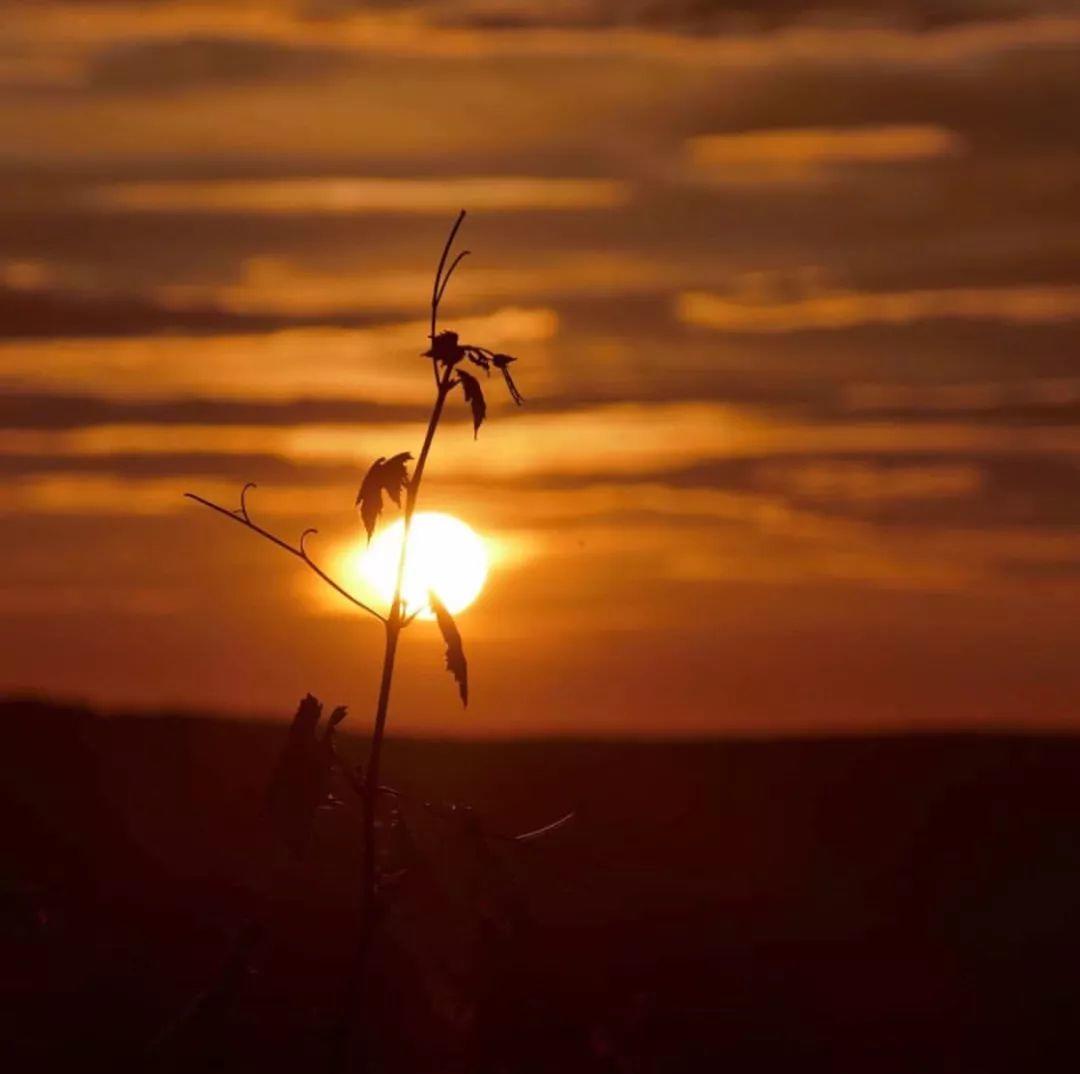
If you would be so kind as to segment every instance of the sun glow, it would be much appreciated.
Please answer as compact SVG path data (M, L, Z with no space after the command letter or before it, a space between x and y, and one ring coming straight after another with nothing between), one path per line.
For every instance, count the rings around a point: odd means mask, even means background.
M453 516L435 512L419 512L414 517L410 533L403 590L406 613L418 611L421 618L433 618L428 602L428 591L433 590L451 613L457 613L472 604L480 593L487 578L489 558L485 542L471 527ZM352 561L356 575L387 604L392 601L404 529L402 521L398 521L377 534L368 547Z

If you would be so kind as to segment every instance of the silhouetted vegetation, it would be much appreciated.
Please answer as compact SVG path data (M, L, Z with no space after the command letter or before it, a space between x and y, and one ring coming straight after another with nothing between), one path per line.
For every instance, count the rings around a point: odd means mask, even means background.
M972 735L752 742L386 742L406 826L387 821L385 868L414 859L411 878L401 878L378 945L387 957L368 1014L378 1020L377 1063L386 1070L636 1071L773 1070L864 1072L1053 1070L1073 1052L1080 887L1080 742L1073 737ZM0 706L4 740L0 793L4 845L2 1038L5 1070L131 1069L143 1048L221 979L239 928L258 904L270 938L256 949L230 1006L201 1022L215 1046L199 1060L174 1036L171 1053L186 1070L271 1071L326 1070L326 1048L356 936L356 798L321 813L303 863L281 855L265 900L249 869L266 842L265 796L281 751L281 724L177 717L96 717L85 711L17 703ZM551 838L522 845L492 837L479 853L467 814L448 821L429 812L469 797L475 817L500 816L510 832L542 823L545 803L565 796L580 804L577 819ZM363 747L344 722L337 733L343 754Z
M382 612L354 595L315 562L306 545L315 530L305 529L294 543L255 523L247 507L251 481L241 489L239 507L233 510L188 492L191 499L236 522L302 561L328 586L362 612L378 620L384 628L384 655L371 734L364 764L353 765L341 759L334 746L334 730L347 716L344 706L335 709L320 733L322 704L310 693L299 705L267 796L266 816L271 829L295 861L306 858L319 813L341 803L331 792L332 771L338 770L361 804L359 889L360 922L337 1019L330 1040L329 1066L336 1070L371 1069L383 1023L372 1016L375 984L387 980L389 964L401 955L378 949L377 927L409 913L408 880L429 870L429 854L421 849L416 818L409 816L407 800L399 790L381 784L381 761L400 635L425 608L407 606L403 594L410 533L425 469L448 399L458 387L471 412L475 436L486 416L487 404L479 379L462 368L467 362L487 374L498 370L515 405L524 402L510 372L515 357L461 341L456 331L438 329L439 310L452 276L469 251L450 256L465 214L462 210L451 229L435 271L431 297L429 347L421 355L431 361L435 399L411 476L408 468L415 458L407 451L375 459L364 477L354 501L369 542L389 500L403 513L403 535L391 605ZM480 966L505 944L523 915L506 870L489 845L495 837L522 843L558 829L569 817L517 836L494 836L467 805L423 804L428 818L436 818L463 840L460 866L472 901L481 909L480 944L471 962ZM218 982L191 1005L188 1015L154 1043L153 1062L175 1062L180 1050L169 1052L181 1035L213 1037L202 1025L234 1002L246 962L264 931L258 912L240 932ZM460 630L443 602L433 590L427 599L446 646L446 667L457 684L462 705L469 703L468 664ZM472 1025L477 1014L465 1012L472 999L458 999L459 1016ZM416 920L422 923L439 915L429 906ZM211 1047L194 1060L207 1062Z

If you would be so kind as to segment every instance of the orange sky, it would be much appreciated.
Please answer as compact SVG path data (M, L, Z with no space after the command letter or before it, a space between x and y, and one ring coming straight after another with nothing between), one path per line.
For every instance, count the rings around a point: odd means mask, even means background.
M419 623L407 636L392 718L396 730L455 734L784 732L916 727L1071 725L1080 683L1076 622L1080 604L1080 184L1080 16L1074 4L904 2L799 10L785 3L445 2L106 2L0 4L0 509L5 537L0 573L0 690L84 698L96 704L286 713L307 689L363 715L373 702L381 636L280 553L181 499L187 489L230 502L245 479L260 483L251 506L262 522L292 535L318 526L317 550L333 565L361 538L351 502L372 458L418 447L432 381L422 351L431 268L457 208L471 211L462 240L474 252L450 287L444 318L468 340L517 355L524 410L494 392L477 442L459 399L435 447L421 507L458 514L489 539L497 553L487 590L459 619L471 665L471 707L459 710L434 626Z

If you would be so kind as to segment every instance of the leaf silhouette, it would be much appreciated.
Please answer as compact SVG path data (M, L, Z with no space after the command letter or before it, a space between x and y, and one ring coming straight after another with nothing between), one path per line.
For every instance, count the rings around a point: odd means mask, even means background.
M356 500L369 543L376 524L383 509L383 493L388 494L395 504L400 506L402 489L409 483L406 465L413 457L409 452L402 452L390 458L380 457L370 467L360 487Z
M459 338L456 332L448 330L438 333L433 339L429 349L422 356L429 357L451 368L463 359L465 351L459 344Z
M517 360L514 356L503 354L493 354L491 361L494 366L501 371L512 398L516 405L521 406L524 400L517 388L509 371L509 364Z
M377 521L383 506L382 495L381 472L386 457L379 457L370 467L359 489L356 500L356 504L359 508L363 524L370 542Z
M383 487L395 504L400 507L401 503L401 493L408 483L408 477L406 465L414 457L408 452L402 452L392 457L385 462L381 469Z
M463 370L459 370L458 375L461 381L465 398L471 407L474 426L474 439L476 438L479 428L486 416L486 403L478 379Z
M429 601L446 646L446 667L458 684L460 696L464 706L468 705L468 680L467 663L463 648L461 636L451 615L434 591L429 591Z
M490 374L491 357L489 352L479 347L465 346L464 350L469 361L483 369L486 373Z
M296 858L303 857L310 843L317 809L327 796L330 768L333 755L333 730L346 718L347 710L339 706L332 713L320 740L316 732L323 712L321 701L309 693L300 702L266 793L266 811L274 832Z

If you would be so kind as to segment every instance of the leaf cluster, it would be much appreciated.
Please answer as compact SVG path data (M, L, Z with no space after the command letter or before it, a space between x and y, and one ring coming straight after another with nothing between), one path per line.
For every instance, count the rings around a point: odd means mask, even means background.
M475 436L486 415L486 402L478 379L460 366L462 362L467 361L480 368L489 376L493 368L501 372L508 391L515 404L519 406L523 404L524 398L517 388L509 369L510 364L517 360L514 356L494 352L479 346L461 343L458 334L450 329L435 334L429 348L422 356L431 358L435 364L445 372L456 370L447 382L449 389L461 385L466 402L471 406Z

